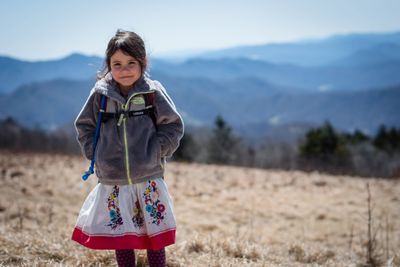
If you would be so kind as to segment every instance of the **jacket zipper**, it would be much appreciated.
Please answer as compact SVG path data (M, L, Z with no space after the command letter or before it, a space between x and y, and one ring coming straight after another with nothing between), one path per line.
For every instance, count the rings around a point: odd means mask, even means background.
M124 139L125 155L126 169L126 173L128 181L128 184L131 185L132 183L132 181L130 175L129 157L128 150L127 134L126 129L126 118L123 118L123 125Z
M128 181L128 184L131 185L132 181L130 173L129 157L128 148L128 141L126 127L126 119L125 113L128 112L128 111L130 104L131 99L135 96L145 94L152 93L155 91L153 90L152 90L148 92L135 93L130 96L124 105L122 105L122 109L124 113L121 113L119 118L118 121L117 126L120 126L122 122L123 126L124 144L125 159L126 173Z

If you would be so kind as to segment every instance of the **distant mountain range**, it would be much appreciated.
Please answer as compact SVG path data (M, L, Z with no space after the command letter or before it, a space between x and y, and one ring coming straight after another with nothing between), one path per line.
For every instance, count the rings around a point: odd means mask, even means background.
M96 72L102 67L102 59L94 56L87 56L79 54L73 54L59 60L41 61L32 62L19 60L8 57L0 57L0 80L2 81L0 84L0 94L10 93L17 89L19 86L28 84L34 82L46 81L60 78L65 79L79 80L83 79L94 78L96 77Z
M86 99L90 89L93 85L93 80L82 80L82 81L63 79L58 79L54 80L41 82L33 82L27 85L23 85L10 94L0 97L0 110L1 118L8 117L12 117L22 124L26 126L45 129L55 129L71 122L80 110Z
M281 137L293 131L294 135L301 133L310 126L320 124L325 120L331 121L334 126L344 130L360 129L371 133L382 124L390 126L400 126L400 32L387 34L358 34L343 36L335 36L328 39L287 44L268 44L263 46L241 47L206 53L179 63L156 59L151 59L150 75L163 83L175 101L187 124L191 126L211 126L217 114L221 115L240 133L247 136L258 137L276 132L276 137ZM102 65L102 59L98 57L90 57L78 54L74 54L65 58L51 61L34 62L22 61L7 57L0 57L0 119L11 116L24 125L52 129L70 124L79 111L95 81L96 72Z
M178 107L183 116L186 123L195 126L211 125L217 114L222 115L237 131L252 137L260 137L275 127L289 126L294 123L304 123L308 126L321 124L324 120L329 120L337 127L348 131L359 129L370 133L382 124L400 126L399 106L400 100L400 86L391 88L358 92L315 92L298 94L280 91L280 88L254 79L247 80L241 79L220 83L202 78L176 78L159 74L155 77L162 81ZM6 96L0 97L0 113L2 117L11 116L27 126L53 129L71 122L78 113L88 94L94 80L79 81L63 80L54 80L49 82L34 83L21 87L16 91Z
M331 65L316 67L303 67L295 65L283 64L273 64L268 62L243 58L205 59L199 58L191 59L179 64L174 64L153 60L153 71L163 72L169 75L184 77L203 77L218 81L234 79L238 77L254 77L258 79L284 87L293 92L300 91L306 91L310 92L332 90L337 91L362 90L374 88L393 86L400 84L400 59L391 58L390 60L369 60L364 57L358 57L355 53L350 61L347 57ZM362 64L363 61L367 63Z
M216 114L221 114L233 125L238 129L244 126L262 124L269 126L278 126L301 122L317 125L326 120L330 121L338 128L350 131L357 129L367 132L371 132L382 124L400 126L400 86L360 91L296 92L291 92L287 89L252 78L238 78L227 81L213 81L202 78L176 78L154 73L155 78L161 80L171 93L180 108L184 111L187 121L200 124L206 122L212 123Z
M364 50L368 50L372 48L373 52L378 48L385 44L394 45L400 45L400 32L392 33L381 33L336 35L328 38L303 41L288 43L278 43L262 45L244 46L219 50L203 53L196 57L211 59L228 58L242 58L242 57L282 64L292 64L302 66L316 66L329 65L336 62L339 59L351 57L352 55ZM374 57L374 53L367 55L369 57ZM394 54L389 49L388 53ZM398 52L395 57L399 58Z

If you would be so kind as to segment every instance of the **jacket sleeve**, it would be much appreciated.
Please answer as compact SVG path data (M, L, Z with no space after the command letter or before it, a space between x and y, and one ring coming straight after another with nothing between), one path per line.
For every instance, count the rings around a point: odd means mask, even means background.
M156 91L155 104L155 110L157 129L157 136L161 146L161 157L171 157L172 155L179 146L180 140L184 133L184 128L183 121L181 117L177 111L175 106L173 102L162 85L158 81L154 81L157 89Z
M81 148L83 154L87 159L91 160L93 155L93 141L95 133L96 127L96 121L98 114L99 107L98 94L95 94L93 90L92 90L82 109L76 119L74 123L77 134L77 140Z

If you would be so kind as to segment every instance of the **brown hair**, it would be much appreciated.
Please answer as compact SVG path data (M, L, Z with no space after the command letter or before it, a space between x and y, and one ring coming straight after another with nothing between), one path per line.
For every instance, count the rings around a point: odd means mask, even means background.
M111 70L110 63L111 56L118 50L120 50L124 53L136 59L139 63L141 67L142 76L147 69L147 64L146 51L143 39L140 36L133 32L118 29L114 37L111 38L108 44L105 55L105 59L102 71L99 73L98 78L103 78Z

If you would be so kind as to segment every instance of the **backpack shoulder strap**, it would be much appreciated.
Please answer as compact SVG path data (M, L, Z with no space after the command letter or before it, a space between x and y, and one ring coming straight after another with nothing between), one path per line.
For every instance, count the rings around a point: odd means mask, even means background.
M154 110L155 106L154 104L155 102L155 92L150 92L152 93L148 93L144 94L145 104L146 108L149 107L149 115L151 118L155 127L157 127L157 122Z
M96 125L95 135L93 141L93 149L91 163L88 170L85 173L82 177L83 180L86 181L90 175L94 173L95 153L97 144L99 137L103 113L105 113L106 109L107 102L107 98L105 95L101 95L100 102L100 108L98 114Z
M144 94L145 102L146 106L151 106L149 105L153 106L154 104L155 92L150 92L152 93L148 93Z
M101 95L101 98L99 100L99 104L100 110L98 111L102 111L103 109L103 113L105 113L107 109L107 96L103 95ZM104 104L103 102L104 100Z

